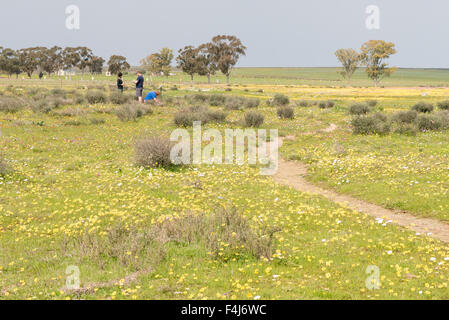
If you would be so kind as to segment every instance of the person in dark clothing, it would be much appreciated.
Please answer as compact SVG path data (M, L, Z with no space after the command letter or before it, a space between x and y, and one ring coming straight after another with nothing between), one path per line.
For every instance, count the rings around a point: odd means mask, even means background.
M137 70L137 78L134 82L136 85L136 96L137 96L140 103L144 102L143 101L142 97L143 95L143 90L144 78L139 70L138 72Z
M117 87L119 91L119 92L123 93L124 88L124 84L123 79L122 80L123 75L120 71L118 74L117 85Z

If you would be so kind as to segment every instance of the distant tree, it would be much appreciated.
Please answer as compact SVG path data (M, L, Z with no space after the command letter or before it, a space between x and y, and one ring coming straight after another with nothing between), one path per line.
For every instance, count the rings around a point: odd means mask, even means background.
M102 73L104 62L105 64L105 60L101 57L97 56L92 56L90 60L90 69L91 73L95 73L97 74Z
M198 73L201 61L200 60L199 49L192 46L186 46L178 51L179 54L176 59L178 64L178 67L182 69L182 71L191 76L192 82L194 78L194 74Z
M65 70L69 70L78 66L81 60L81 58L78 49L74 47L66 47L63 51L62 55L63 57L63 69Z
M208 45L208 50L213 60L217 67L226 77L228 83L229 83L230 75L233 68L237 63L241 55L246 55L246 48L238 38L234 36L226 35L216 35Z
M78 64L76 65L81 71L83 75L85 70L86 69L91 67L91 66L93 54L92 50L86 47L77 47L76 50L77 51L80 58Z
M362 45L361 50L361 59L362 63L366 66L365 70L369 78L371 78L374 82L374 86L377 86L378 82L384 77L388 77L398 69L394 67L389 68L385 60L389 58L391 55L396 53L395 47L394 43L390 42L386 42L382 40L370 40Z
M155 74L160 73L164 75L168 78L170 74L171 70L171 64L174 57L173 52L171 49L165 47L161 49L158 53L154 53L141 60L142 67L147 70Z
M117 74L122 71L128 70L130 67L129 63L126 61L126 57L118 55L112 55L109 60L107 64L108 64L108 71L112 74Z
M35 71L39 69L42 64L44 57L43 53L45 48L41 47L33 47L31 48L20 49L18 52L19 63L21 70L27 74L30 79Z
M213 47L211 43L207 43L199 46L198 51L198 60L197 73L202 76L207 76L209 84L211 81L211 76L215 74L218 69L215 60L213 59L213 55L211 52L212 47Z
M338 49L335 53L336 56L338 60L339 60L343 67L343 71L340 72L343 78L347 80L349 86L350 84L350 80L353 74L356 70L358 67L360 63L360 55L356 50L352 49Z
M41 60L41 69L46 72L50 77L52 75L51 74L56 72L64 67L63 51L62 48L58 47L59 46L54 46L54 47L47 49L45 49L43 53L42 51L43 56Z
M4 48L4 49L0 47L0 71L4 72L9 75L7 76L10 77L14 74L15 74L17 78L18 76L21 72L20 63L17 51L14 50L9 48Z

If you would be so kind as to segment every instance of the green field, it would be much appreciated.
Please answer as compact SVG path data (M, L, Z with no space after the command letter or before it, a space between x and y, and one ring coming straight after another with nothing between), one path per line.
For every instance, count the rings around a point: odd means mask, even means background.
M98 103L76 102L76 97L84 97L89 90L103 90L108 96L115 83L114 78L75 76L72 80L0 79L0 102L9 99L22 99L23 106L13 112L0 109L0 153L10 170L0 178L0 299L350 299L448 299L449 251L448 244L389 223L381 224L372 217L336 204L319 196L307 194L274 182L270 176L261 176L256 165L197 165L163 168L146 168L136 165L134 146L137 138L169 135L175 128L173 117L186 106L201 105L228 113L225 123L207 123L206 128L240 128L247 109L229 111L225 105L211 106L199 96L219 95L260 99L260 105L255 109L266 117L261 128L279 129L280 136L290 136L279 152L284 159L300 161L308 165L307 179L318 185L389 208L403 210L417 216L449 222L449 146L449 130L418 131L411 135L392 132L384 135L353 135L348 107L354 103L376 98L377 103L371 112L380 112L389 116L422 101L434 104L449 99L449 70L402 69L380 84L386 87L373 88L361 69L354 77L353 87L347 89L334 68L237 68L228 87L220 75L220 83L209 84L201 77L190 83L184 74L154 80L154 86L163 85L163 107L152 106L153 111L132 121L121 121L116 114L122 106L109 102ZM266 103L277 94L289 96L295 119L282 119L277 116L277 108ZM80 270L81 291L65 290L68 266L75 266ZM371 291L366 285L370 265L380 270L380 288ZM305 107L298 105L301 100L336 102L332 108L321 108L316 104ZM37 101L58 99L59 103L43 111ZM323 132L331 124L337 125L334 132Z

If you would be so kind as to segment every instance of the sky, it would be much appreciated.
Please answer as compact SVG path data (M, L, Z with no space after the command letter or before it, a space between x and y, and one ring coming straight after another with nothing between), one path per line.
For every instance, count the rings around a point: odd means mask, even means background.
M247 48L246 56L240 59L238 66L245 67L326 67L339 66L334 53L339 48L360 48L364 41L379 39L394 42L398 53L389 60L391 64L400 67L433 68L449 68L449 26L447 19L449 12L449 1L442 0L252 0L88 0L16 0L3 2L0 11L0 46L17 49L34 46L88 46L94 53L107 59L114 54L124 55L132 65L137 65L142 58L166 46L176 51L186 45L198 45L208 41L217 34L228 34L238 36ZM71 14L66 14L66 7L73 4L79 8L79 29L68 29L66 23ZM379 29L367 28L366 19L372 17L372 12L366 13L367 7L374 5L379 9Z

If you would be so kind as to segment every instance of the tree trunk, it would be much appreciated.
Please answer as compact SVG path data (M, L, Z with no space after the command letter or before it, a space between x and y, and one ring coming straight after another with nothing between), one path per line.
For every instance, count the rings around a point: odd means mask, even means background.
M377 78L372 79L374 80L374 87L377 87Z
M230 82L230 75L228 74L227 73L226 78L227 84L231 83Z
M211 75L209 74L207 75L208 79L208 84L212 83L211 82Z

